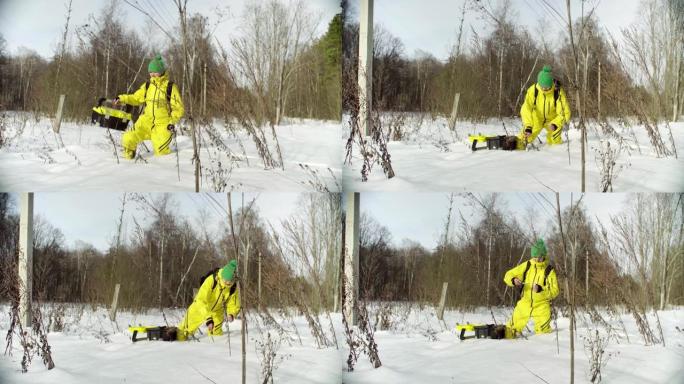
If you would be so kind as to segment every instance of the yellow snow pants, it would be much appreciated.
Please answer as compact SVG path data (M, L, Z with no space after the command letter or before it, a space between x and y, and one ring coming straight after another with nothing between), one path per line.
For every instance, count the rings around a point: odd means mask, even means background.
M542 300L533 303L529 300L525 299L518 300L511 319L506 326L515 332L513 334L520 334L527 324L531 316L534 322L535 334L550 333L551 329L550 320L551 322L551 309L550 304L547 300Z
M172 133L167 129L168 123L168 119L160 119L161 121L152 123L150 120L141 116L136 122L133 130L125 132L122 137L123 156L128 159L134 158L137 145L142 141L147 140L151 140L155 156L171 154L171 149Z
M541 123L537 124L532 127L532 132L530 136L526 139L524 133L525 128L524 127L518 135L518 149L524 149L526 143L531 143L535 140L542 130L546 130L546 140L548 145L554 145L563 143L562 138L562 127L557 127L556 130L553 130L551 125L542 126Z
M224 312L225 310L221 304L217 311L209 312L203 307L203 303L193 302L188 309L184 318L178 326L178 335L177 339L180 341L186 340L191 335L203 324L210 318L213 320L214 326L212 331L207 334L218 336L223 334L222 327L224 319Z

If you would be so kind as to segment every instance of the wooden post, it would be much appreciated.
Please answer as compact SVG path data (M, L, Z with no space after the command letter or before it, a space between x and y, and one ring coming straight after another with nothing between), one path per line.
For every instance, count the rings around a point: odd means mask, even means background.
M442 293L441 291L441 296L437 313L437 317L439 320L443 320L443 316L446 302L446 298L448 287L448 282L443 282Z
M452 131L455 130L457 115L459 102L460 100L460 93L456 92L458 93L455 93L453 105L451 115L449 121L449 126Z
M439 308L437 308L437 318L440 320L444 320L444 307L446 304L446 294L448 287L449 289L449 284L446 280L442 285L442 295L439 300Z
M369 136L370 119L372 108L372 81L373 43L373 0L361 0L360 11L359 40L358 88L359 92L359 102L360 106L359 111L359 120L360 129L364 136Z
M207 86L206 77L207 65L208 64L204 63L203 70L203 84L202 105L202 116L206 118L206 84Z
M53 126L53 130L55 133L59 133L60 131L61 122L63 113L63 109L65 98L65 94L61 94L59 99L56 116Z
M597 95L597 114L599 121L601 117L601 63L599 60L598 65L598 74Z
M31 328L32 320L32 296L33 258L33 202L34 198L33 193L21 193L21 202L19 244L19 249L20 253L18 263L20 286L20 320L24 328Z
M118 297L120 289L120 283L115 284L115 289L112 304L109 315L110 315L110 320L115 322L116 318L116 314L118 305Z
M258 253L258 304L260 309L261 307L261 302L262 298L261 291L261 287L262 263L261 265L262 258L262 254L260 250Z
M345 278L344 291L345 293L343 309L348 322L352 325L356 325L358 320L357 305L359 286L358 288L359 268L359 212L360 194L357 192L346 193L345 243L344 262L344 274Z
M589 301L589 253L587 249L585 252L585 299L587 305Z

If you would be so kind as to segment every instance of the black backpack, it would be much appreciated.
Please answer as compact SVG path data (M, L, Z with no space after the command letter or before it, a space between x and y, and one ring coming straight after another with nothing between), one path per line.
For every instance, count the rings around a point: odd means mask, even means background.
M199 281L201 286L208 277L212 276L214 277L214 281L212 287L212 289L214 289L217 283L217 274L220 269L221 268L215 268L213 269L202 276Z
M216 287L218 280L218 273L221 268L219 267L213 269L202 276L199 281L200 281L200 287L208 277L213 276L213 279L212 290ZM234 294L236 290L237 284L232 284L229 291L230 295Z

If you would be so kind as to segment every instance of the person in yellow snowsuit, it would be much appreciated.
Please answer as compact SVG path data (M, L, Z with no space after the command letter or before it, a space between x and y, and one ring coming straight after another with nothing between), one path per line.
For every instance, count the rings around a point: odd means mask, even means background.
M521 296L515 307L511 320L506 324L506 337L514 337L522 332L531 317L533 319L536 334L551 332L551 302L559 293L558 281L555 271L546 259L547 255L547 250L543 240L539 239L531 248L531 259L507 271L503 281L510 287L521 287Z
M227 313L227 321L231 323L240 311L239 290L235 281L234 276L237 265L236 260L231 260L228 264L205 278L185 316L178 326L177 340L181 341L185 340L197 330L202 324L206 324L209 335L223 335L222 326L225 318L223 314Z
M555 81L551 72L551 67L547 65L538 73L537 82L528 88L520 112L523 127L518 136L518 149L525 149L528 143L532 143L544 128L547 132L547 143L551 145L562 143L562 127L570 121L571 113L565 91L561 86L559 82Z
M148 65L150 80L142 85L134 94L122 94L113 100L115 104L122 103L134 106L144 105L144 110L136 122L133 129L124 133L122 137L123 156L128 159L134 159L137 146L141 141L151 140L155 155L165 155L171 153L170 147L176 125L184 114L184 106L177 85L169 81L165 66L161 56L157 55Z

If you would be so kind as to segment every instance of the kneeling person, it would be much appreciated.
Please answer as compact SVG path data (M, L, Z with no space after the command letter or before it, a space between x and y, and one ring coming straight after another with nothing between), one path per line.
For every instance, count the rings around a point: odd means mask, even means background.
M559 290L556 273L546 260L547 250L543 240L539 239L531 248L531 259L506 272L504 282L511 287L515 286L521 288L521 296L515 307L512 318L507 325L507 336L514 337L522 332L530 318L532 317L536 334L551 332L551 301L559 294Z
M176 125L184 114L184 108L178 88L169 78L163 61L160 56L156 56L148 65L150 80L142 84L134 94L123 94L114 99L114 104L122 103L134 106L144 105L144 110L136 122L133 129L124 133L122 137L123 156L128 159L134 159L137 146L143 140L151 140L155 156L164 155L171 153L171 143Z
M231 260L228 264L205 278L193 302L188 309L185 317L178 326L177 340L185 340L197 330L202 324L206 324L209 335L221 335L225 313L227 313L227 321L232 322L240 311L239 290L234 280L234 276L237 265L236 260Z
M518 137L518 143L519 149L524 149L528 144L533 142L544 128L547 132L547 143L551 145L563 143L561 135L563 126L569 122L571 114L565 91L558 80L554 79L550 66L544 66L542 70L538 73L537 82L528 88L520 112L523 128Z

